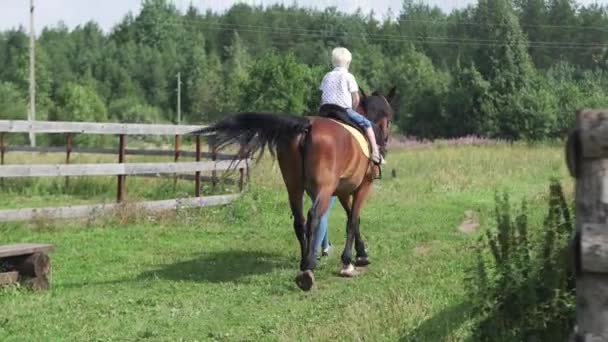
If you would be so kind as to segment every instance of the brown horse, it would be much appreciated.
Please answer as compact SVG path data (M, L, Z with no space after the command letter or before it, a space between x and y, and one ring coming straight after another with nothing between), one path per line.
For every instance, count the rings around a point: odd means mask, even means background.
M335 121L325 117L315 116L306 117L295 115L247 112L232 115L210 126L192 133L208 135L209 142L218 150L234 143L241 144L250 154L259 151L261 156L266 145L273 156L277 158L289 197L289 202L293 216L293 225L301 250L300 271L295 279L298 286L307 292L314 284L314 270L316 263L313 238L321 217L328 209L329 202L332 194L338 197L348 217L346 242L341 258L343 263L340 275L349 277L354 275L355 269L351 262L353 241L355 245L356 255L355 266L367 266L369 261L359 229L359 217L361 209L370 192L374 176L379 170L363 152L359 144L350 132ZM387 153L385 148L388 138L393 110L390 104L395 94L393 87L386 97L375 92L370 96L362 94L358 112L366 117L377 126L383 137L377 140L382 154ZM303 197L305 191L313 201L306 220L303 213Z

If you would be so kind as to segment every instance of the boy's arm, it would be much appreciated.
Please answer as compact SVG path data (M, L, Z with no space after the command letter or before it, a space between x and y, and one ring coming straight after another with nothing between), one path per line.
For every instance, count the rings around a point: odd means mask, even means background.
M355 110L356 110L359 104L360 99L359 96L359 92L357 91L351 93L352 99L352 109Z
M349 73L348 78L348 86L350 93L351 91L352 103L352 108L354 111L358 107L360 99L359 94L359 90L358 85L353 75Z

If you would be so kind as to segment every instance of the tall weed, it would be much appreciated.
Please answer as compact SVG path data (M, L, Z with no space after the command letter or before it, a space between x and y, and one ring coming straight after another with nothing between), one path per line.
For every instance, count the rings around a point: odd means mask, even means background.
M488 230L477 248L478 260L476 266L472 271L470 295L474 302L473 316L475 320L474 341L566 341L573 325L575 301L574 292L574 277L570 267L568 242L573 231L573 218L571 214L571 206L565 200L561 186L557 181L553 180L550 185L548 201L548 208L542 227L535 227L530 222L528 205L524 200L517 215L513 213L508 194L496 195L496 230Z

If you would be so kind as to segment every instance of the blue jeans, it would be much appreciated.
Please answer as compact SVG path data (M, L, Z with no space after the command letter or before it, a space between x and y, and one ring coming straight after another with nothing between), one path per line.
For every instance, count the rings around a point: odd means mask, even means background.
M354 110L350 108L347 108L346 111L349 117L358 125L364 128L372 127L371 126L371 122L365 117L358 113Z
M319 255L321 252L321 248L325 249L329 246L328 233L328 223L327 223L329 212L335 202L336 198L335 196L332 196L330 200L329 205L327 210L320 219L319 225L316 231L314 239L315 255Z

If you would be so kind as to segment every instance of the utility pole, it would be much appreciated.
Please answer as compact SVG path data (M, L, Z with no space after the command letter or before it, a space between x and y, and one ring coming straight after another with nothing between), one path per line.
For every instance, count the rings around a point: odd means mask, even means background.
M35 101L35 43L34 20L34 0L30 0L30 60L29 87L29 106L28 119L31 128L32 121L35 121L36 116ZM34 147L36 146L35 135L33 132L29 132L30 145Z
M180 125L181 123L181 74L182 73L178 72L177 77L177 124Z

